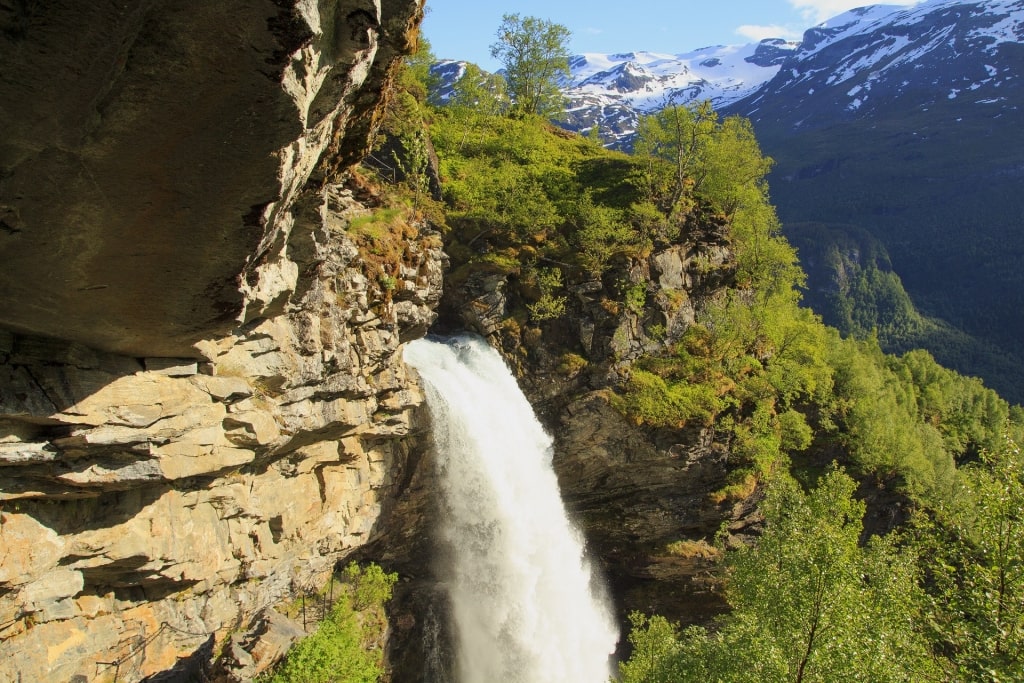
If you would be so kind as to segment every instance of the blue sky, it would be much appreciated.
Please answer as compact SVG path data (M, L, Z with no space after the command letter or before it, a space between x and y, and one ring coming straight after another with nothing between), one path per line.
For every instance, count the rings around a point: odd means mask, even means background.
M573 53L591 52L608 53L642 50L675 54L715 44L742 44L768 37L799 38L805 29L854 7L880 3L869 0L616 0L518 0L506 2L489 2L485 0L427 0L428 12L422 28L437 57L472 61L489 70L498 68L488 53L503 14L514 13L550 20L567 26L573 34L569 49ZM889 0L889 4L913 4L913 0Z

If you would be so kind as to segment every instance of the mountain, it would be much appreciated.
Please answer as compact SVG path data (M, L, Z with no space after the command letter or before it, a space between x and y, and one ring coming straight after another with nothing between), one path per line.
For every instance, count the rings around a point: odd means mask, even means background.
M966 333L976 343L948 343L949 336L930 337L925 346L942 362L969 374L976 374L1013 401L1024 401L1024 324L1016 313L1024 306L1024 234L1019 230L1024 216L1024 195L1018 190L1024 173L1024 149L1020 132L1024 119L1024 96L1021 79L1024 63L1024 2L1005 0L974 2L932 0L910 8L878 6L853 10L810 30L779 72L757 91L722 108L723 113L750 117L765 152L777 161L769 183L783 224L816 223L826 226L850 225L867 230L888 252L894 270L920 312ZM831 239L825 231L813 238L819 242ZM890 339L894 351L903 345Z
M981 105L988 116L1014 106L1009 93L1019 72L1019 41L1024 32L1024 4L1018 0L988 0L980 3L957 0L931 0L909 8L880 5L851 10L807 31L798 47L775 76L758 90L740 101L729 103L735 111L760 120L786 121L793 131L829 124L836 118L868 118L909 107L922 109L967 103Z
M1024 194L1018 190L1024 173L1024 146L1020 145L1024 111L1024 0L928 0L914 6L875 5L848 11L806 31L799 44L773 40L745 46L708 48L674 56L639 52L622 55L581 55L571 59L564 127L586 133L595 124L608 145L629 149L638 116L668 104L710 99L721 114L750 117L764 151L777 161L769 180L782 223L827 227L810 241L835 239L834 226L851 226L868 231L890 255L893 272L921 312L962 332L956 345L930 338L929 349L943 362L969 374L978 374L1012 400L1024 401L1024 370L1006 373L1007 368L1024 368L1024 323L1015 313L1024 306L1024 232ZM887 346L894 351L904 347L905 339Z
M565 120L561 122L566 128L584 132L597 125L603 137L619 146L627 146L636 129L639 115L656 111L674 102L680 103L708 99L719 109L755 92L778 73L780 66L798 45L779 39L768 39L757 44L737 46L713 46L677 55L642 52L635 52L607 55L591 53L574 56L570 61L571 75L563 84L568 100Z

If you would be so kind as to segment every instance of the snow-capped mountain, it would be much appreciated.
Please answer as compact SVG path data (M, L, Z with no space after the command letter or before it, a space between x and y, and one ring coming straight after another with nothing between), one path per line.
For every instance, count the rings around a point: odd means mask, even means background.
M1024 36L1024 3L1020 0L929 0L913 6L876 5L848 11L808 30L798 44L772 38L756 44L711 47L675 56L641 52L611 55L587 54L576 56L570 62L571 76L564 85L568 100L565 128L585 132L597 124L603 138L612 145L628 147L639 115L652 112L670 103L682 104L709 98L717 110L747 116L756 121L766 114L783 118L795 126L814 124L815 112L825 113L826 120L839 111L857 117L906 97L927 101L962 98L990 106L1009 101L1001 90L1020 75L1020 49ZM775 112L782 100L790 104ZM810 112L795 111L809 106Z
M636 129L640 115L650 113L673 103L685 104L695 100L709 99L719 109L755 92L778 73L780 66L799 45L780 39L767 39L759 43L735 46L713 46L675 55L641 52L610 54L588 53L573 56L570 60L570 76L561 83L567 97L566 114L560 125L577 132L588 132L596 123L602 136L613 146L622 142L626 147ZM465 74L465 62L443 59L432 66L431 71L436 80L432 95L439 102L445 102L451 95L454 84Z
M737 46L714 46L676 55L640 52L607 55L591 53L574 56L570 61L571 76L563 84L568 100L566 118L562 123L568 129L586 132L596 124L607 141L627 140L635 131L639 114L650 113L673 103L684 104L694 100L709 99L718 109L752 93L777 74L781 65L798 44L770 38L757 44Z
M1015 89L1021 74L1021 42L1024 38L1024 2L1020 0L931 0L909 7L878 5L852 10L808 30L799 46L773 77L758 90L726 108L756 120L768 117L787 121L792 127L820 125L840 116L863 117L908 106L926 107L944 101L959 100L996 108L1008 102L1007 89Z

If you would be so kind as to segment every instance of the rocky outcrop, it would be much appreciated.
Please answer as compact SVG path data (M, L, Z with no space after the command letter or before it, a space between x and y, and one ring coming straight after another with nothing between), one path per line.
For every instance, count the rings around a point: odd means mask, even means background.
M684 623L704 622L725 607L719 593L714 590L715 535L724 523L738 536L756 524L756 489L740 499L711 495L726 487L731 469L728 447L710 426L696 425L680 429L657 429L632 423L612 406L612 395L622 386L639 357L668 353L695 319L699 309L734 283L735 263L726 225L712 215L693 214L680 242L661 245L649 254L619 258L599 279L567 273L564 315L537 323L523 309L536 295L512 273L472 268L459 288L446 290L439 327L466 327L486 336L516 370L522 386L555 440L554 463L567 508L583 528L590 548L610 582L617 608L623 617L633 610L659 614Z
M294 639L294 626L272 607L323 581L338 561L373 538L410 476L409 434L421 396L397 354L402 342L426 332L440 293L443 258L438 237L411 217L402 228L403 247L383 261L353 229L353 220L366 220L374 197L345 173L366 147L396 58L411 48L422 7L416 0L253 2L249 3L18 3L0 8L0 130L0 335L0 680L172 680L203 670L221 653L232 661L219 675L248 681Z
M167 3L131 0L119 3L46 2L5 4L0 10L0 61L5 65L0 91L0 253L0 325L20 333L60 338L131 356L195 356L194 342L231 330L238 321L279 313L300 272L287 250L292 206L309 181L355 163L364 152L395 57L410 50L423 8L418 0L303 0Z
M339 558L372 538L382 510L396 498L406 473L411 412L423 399L396 352L403 339L428 327L441 289L440 241L428 233L412 244L393 295L368 276L356 246L344 231L350 218L367 212L345 191L332 186L322 193L323 203L298 216L295 229L308 235L313 253L305 289L287 314L255 321L227 336L199 343L204 360L137 359L96 351L78 344L6 334L3 339L0 456L3 480L0 546L0 678L42 680L101 679L118 671L118 680L132 680L164 670L208 640L217 643L246 626L254 614L302 588L321 585Z

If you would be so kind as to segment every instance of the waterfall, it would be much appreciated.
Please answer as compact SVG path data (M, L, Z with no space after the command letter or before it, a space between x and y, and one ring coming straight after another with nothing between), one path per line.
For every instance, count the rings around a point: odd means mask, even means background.
M452 552L452 574L448 579L458 649L456 663L459 683L606 683L611 673L609 658L619 638L615 621L585 558L582 534L568 521L552 467L552 443L501 357L482 340L462 337L443 343L420 339L407 345L404 359L419 371L426 385L427 401L432 418L443 492L443 534Z

